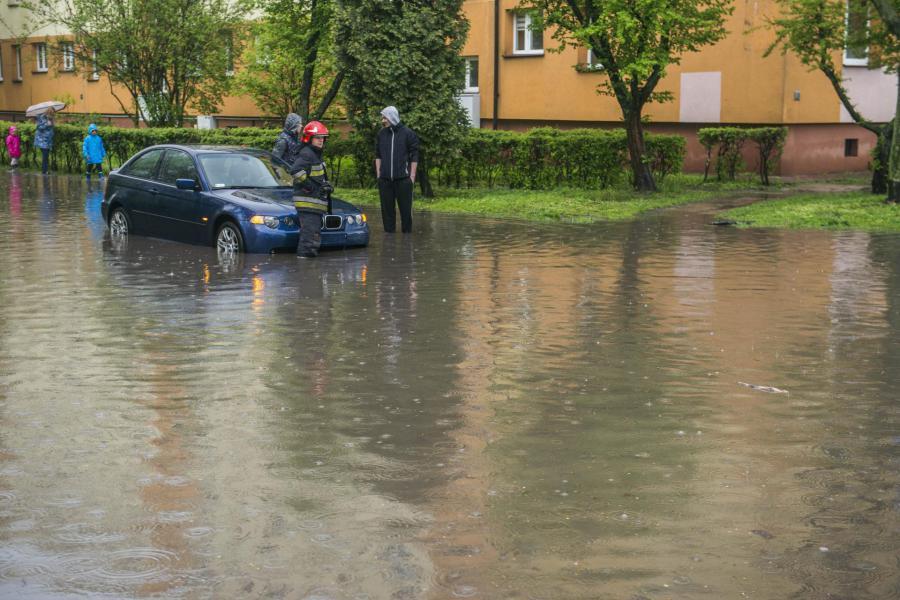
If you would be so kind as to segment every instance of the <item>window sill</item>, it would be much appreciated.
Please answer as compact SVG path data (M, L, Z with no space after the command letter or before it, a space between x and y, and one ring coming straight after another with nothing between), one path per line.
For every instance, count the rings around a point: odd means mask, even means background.
M504 54L503 57L506 58L531 58L540 57L544 56L544 51L530 51L526 52L514 52L511 54Z
M868 59L860 59L846 58L846 56L843 60L843 66L848 67L868 67Z
M34 75L44 75L48 73L50 71L46 70L33 70L31 73Z
M576 65L575 68L576 72L584 74L588 74L605 73L605 68L601 65L591 65L582 63Z
M17 78L11 81L14 83L23 83L23 78Z
M478 94L479 92L479 88L464 88L462 92L464 94Z
M87 81L90 83L91 82L97 82L101 79L100 78L99 76L92 76L94 75L87 77Z

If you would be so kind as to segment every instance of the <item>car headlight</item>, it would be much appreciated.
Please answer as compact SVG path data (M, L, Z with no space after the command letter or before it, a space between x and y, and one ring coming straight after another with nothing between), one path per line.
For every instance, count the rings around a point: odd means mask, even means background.
M268 216L254 215L250 220L251 223L259 225L259 224L263 224L272 229L276 229L279 225L279 221L278 217Z

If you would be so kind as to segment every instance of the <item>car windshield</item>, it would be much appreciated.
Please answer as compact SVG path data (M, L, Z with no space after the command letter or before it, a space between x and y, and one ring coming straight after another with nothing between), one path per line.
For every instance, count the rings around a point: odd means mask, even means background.
M237 188L268 188L292 185L292 179L286 164L265 154L233 153L218 152L214 153L199 154L199 160L212 189Z

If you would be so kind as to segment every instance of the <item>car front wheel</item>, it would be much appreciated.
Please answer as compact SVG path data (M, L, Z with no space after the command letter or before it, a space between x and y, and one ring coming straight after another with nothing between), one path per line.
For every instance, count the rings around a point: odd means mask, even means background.
M225 222L218 228L216 236L216 248L221 253L237 254L243 252L244 246L242 236L237 226L230 222Z
M130 225L128 217L123 209L118 207L113 210L109 220L109 229L111 234L115 236L127 236L130 230Z

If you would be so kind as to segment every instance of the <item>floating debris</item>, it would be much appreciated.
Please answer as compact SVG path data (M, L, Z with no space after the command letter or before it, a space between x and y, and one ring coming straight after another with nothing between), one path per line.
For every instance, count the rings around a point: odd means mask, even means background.
M753 534L761 537L766 540L773 539L775 536L771 533L765 530L759 529L754 529L749 532Z
M738 384L752 389L758 391L769 393L788 394L790 393L786 390L775 387L770 386L758 385L739 381Z

